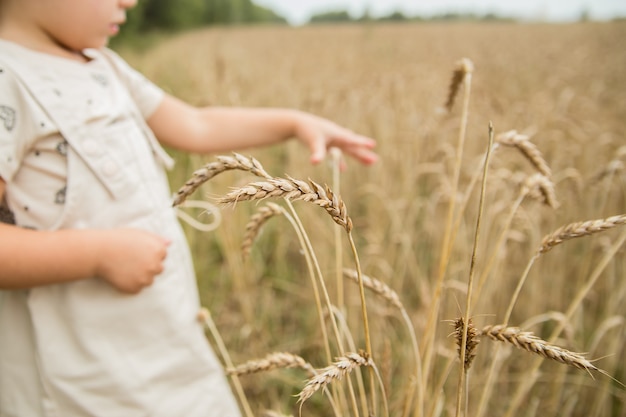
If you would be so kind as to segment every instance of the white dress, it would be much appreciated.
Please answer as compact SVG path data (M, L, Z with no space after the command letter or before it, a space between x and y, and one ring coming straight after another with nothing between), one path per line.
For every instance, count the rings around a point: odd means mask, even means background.
M31 51L0 39L0 175L7 184L6 199L18 226L40 230L131 227L154 232L171 240L164 272L156 278L154 284L137 295L122 294L102 279L92 278L71 283L39 287L26 291L5 291L0 306L0 417L135 417L225 417L241 415L229 386L196 318L200 304L189 250L173 209L163 166L171 162L144 122L157 107L163 93L109 50L84 52L92 59L85 64Z

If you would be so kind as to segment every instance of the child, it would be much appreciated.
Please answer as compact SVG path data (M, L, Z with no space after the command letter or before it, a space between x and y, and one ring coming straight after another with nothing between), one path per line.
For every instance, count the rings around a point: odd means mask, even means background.
M278 109L194 108L168 95L137 73L105 46L109 37L116 34L134 0L0 0L0 201L5 197L17 226L0 223L0 288L5 290L0 305L0 417L78 416L225 417L240 415L222 371L196 320L199 304L189 252L171 204L163 168L172 163L158 143L193 152L220 152L274 143L296 136L310 149L313 164L323 160L327 148L334 145L367 165L377 160L373 140L355 134L324 119L302 112Z

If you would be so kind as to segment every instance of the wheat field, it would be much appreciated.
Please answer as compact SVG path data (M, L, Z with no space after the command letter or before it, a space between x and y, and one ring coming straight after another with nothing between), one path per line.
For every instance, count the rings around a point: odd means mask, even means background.
M119 49L128 61L167 91L196 105L292 107L327 117L378 140L379 163L367 169L352 162L339 175L330 163L312 167L306 149L296 142L241 153L260 162L277 188L285 178L308 180L332 188L336 201L344 203L352 230L336 225L336 216L322 204L271 198L274 205L248 222L266 202L244 202L221 207L220 227L208 234L185 226L194 254L202 303L208 309L228 356L222 359L231 376L242 363L246 371L231 380L244 394L242 409L248 415L443 416L626 416L626 330L626 170L626 54L620 40L626 39L626 22L564 24L424 24L230 28L213 28L169 37L143 51ZM246 171L225 172L203 184L192 198L214 202L254 181L263 181ZM174 154L179 164L169 175L174 192L198 169L218 156ZM294 208L313 249L315 270L291 222ZM460 73L454 101L448 99L454 70L464 63L474 67L470 73ZM199 220L211 221L206 213L192 212ZM218 349L215 334L207 333L208 340ZM249 256L242 255L241 243L248 245Z

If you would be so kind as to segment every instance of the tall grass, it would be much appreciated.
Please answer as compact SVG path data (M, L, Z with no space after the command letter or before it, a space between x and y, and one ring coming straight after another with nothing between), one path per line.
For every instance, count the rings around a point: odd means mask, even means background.
M352 234L363 274L374 289L365 294L371 347L364 360L376 364L381 380L367 378L368 369L353 369L343 377L357 383L354 396L366 395L369 404L354 406L338 380L328 385L330 396L314 394L302 404L302 415L364 415L364 407L384 416L383 395L388 399L389 415L450 416L457 414L458 375L461 371L456 341L482 339L468 355L474 355L463 388L463 412L473 416L621 416L626 412L626 394L616 381L589 368L576 369L538 355L511 349L514 339L540 343L570 352L587 352L582 358L618 381L626 381L622 357L626 357L626 281L625 230L619 220L626 211L626 151L626 56L616 40L626 36L625 23L562 25L419 25L294 28L215 29L180 35L141 54L122 50L123 56L167 90L195 104L295 107L320 114L377 139L381 162L370 169L351 164L341 176L341 198L352 222ZM234 210L224 208L222 225L211 235L187 229L195 258L202 303L210 310L234 365L275 352L290 352L322 371L366 347L360 294L357 286L326 285L331 305L316 308L306 255L285 215L265 222L244 263L241 250L247 223L259 207L240 202ZM315 251L318 273L330 284L341 265L351 268L354 262L347 238L336 239L337 225L317 206L297 203L296 212ZM298 414L297 396L306 385L307 374L298 368L238 377L254 415L269 409ZM313 178L318 184L333 184L333 168L308 166L308 156L303 146L293 141L284 146L249 151L273 177ZM492 154L485 186L481 237L476 246L475 281L471 295L467 286L481 192L476 186L485 156L486 128L490 119L504 143ZM458 147L459 129L464 123L461 96L445 109L454 65L462 56L474 63L462 156ZM226 172L203 184L192 197L211 200L251 181L248 173ZM169 178L176 190L199 168L216 160L214 155L176 155L179 165ZM576 236L539 252L554 237L562 240L564 230ZM343 352L333 342L330 360L325 344L336 337L342 340ZM394 291L410 322L388 299ZM451 333L449 322L463 317L461 329ZM440 275L443 255L449 257L445 273ZM546 165L537 165L529 155L540 156ZM330 326L329 315L336 317L337 333ZM336 257L338 246L345 246L338 264ZM548 193L544 180L552 184L554 195ZM471 329L483 329L484 335L469 334ZM324 336L320 320L330 327ZM471 301L471 318L465 315ZM559 204L547 204L555 196Z

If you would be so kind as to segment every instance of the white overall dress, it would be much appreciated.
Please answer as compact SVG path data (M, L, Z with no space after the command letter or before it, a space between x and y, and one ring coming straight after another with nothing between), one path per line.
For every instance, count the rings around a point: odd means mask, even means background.
M170 239L164 272L155 278L154 284L136 295L123 294L98 277L66 284L50 285L23 291L5 291L0 305L0 417L222 417L239 416L239 410L219 363L209 346L197 317L199 303L193 267L185 238L171 206L171 198L163 168L169 158L158 144L132 99L115 115L104 115L87 108L99 99L98 88L105 86L112 96L129 94L124 84L125 63L110 51L90 51L99 66L90 76L95 80L94 87L82 86L64 89L58 86L53 71L34 69L21 63L19 46L4 47L0 56L0 77L11 77L12 89L26 96L26 101L35 103L66 142L67 182L59 215L47 217L45 207L27 207L29 190L38 194L40 185L29 182L28 174L20 174L19 161L14 161L16 172L7 182L6 195L17 225L42 230L130 227L150 231ZM77 100L86 103L84 112L66 104ZM11 159L0 145L0 158Z

